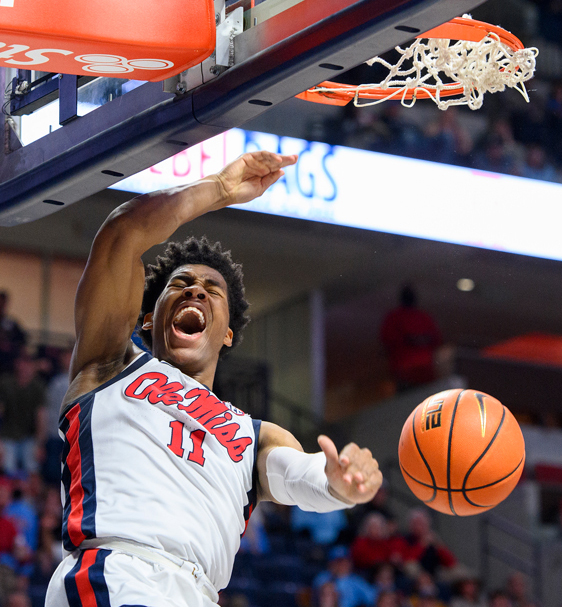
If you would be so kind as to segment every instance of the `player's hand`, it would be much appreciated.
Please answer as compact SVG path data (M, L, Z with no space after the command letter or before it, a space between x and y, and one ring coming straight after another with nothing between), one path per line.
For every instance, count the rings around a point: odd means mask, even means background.
M259 151L245 154L226 166L222 171L212 177L216 180L221 192L220 196L223 206L246 203L260 196L284 174L283 168L296 163L299 156L295 155L285 156L266 151Z
M318 443L325 455L327 461L325 470L330 487L330 491L337 497L349 503L355 504L368 502L372 499L382 484L382 475L377 462L373 457L369 449L361 449L354 443L347 444L339 454L333 441L325 435L319 435Z

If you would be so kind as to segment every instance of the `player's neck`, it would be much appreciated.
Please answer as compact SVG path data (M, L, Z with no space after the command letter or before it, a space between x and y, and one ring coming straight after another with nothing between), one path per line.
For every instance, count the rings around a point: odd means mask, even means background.
M192 363L183 363L163 357L157 357L161 360L170 364L178 369L183 373L211 390L213 386L217 363L209 363L205 365L195 365Z

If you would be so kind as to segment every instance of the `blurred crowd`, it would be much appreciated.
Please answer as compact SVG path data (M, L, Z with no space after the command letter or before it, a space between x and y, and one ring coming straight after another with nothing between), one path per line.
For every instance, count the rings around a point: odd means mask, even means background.
M58 435L58 421L60 405L67 388L71 348L55 348L41 347L30 350L25 330L8 314L9 294L0 290L0 607L43 607L46 590L51 575L62 558L62 512L60 498L60 452L63 444Z
M411 508L402 522L403 530L388 504L389 489L386 482L372 501L351 510L324 514L304 512L299 509L264 503L253 514L236 561L233 577L229 586L221 595L221 607L385 607L533 607L528 579L521 573L513 571L500 586L485 592L478 576L460 562L435 532L429 509Z
M346 511L318 514L272 504L263 504L254 512L237 557L231 583L221 595L220 607L532 607L525 578L517 574L511 577L505 586L489 594L483 592L479 579L463 566L435 532L427 510L413 508L401 524L388 505L388 486L384 486L370 503ZM60 405L68 386L71 348L36 347L31 351L25 330L8 314L9 294L0 290L0 607L43 607L49 579L62 558L62 514L60 498L60 459L62 443L57 434ZM405 286L400 293L399 307L392 311L383 326L389 348L400 346L401 357L416 362L395 370L406 386L429 378L412 374L412 368L426 367L433 358L425 353L440 344L440 332L423 311L417 308L415 294L411 286ZM395 314L407 319L407 332L431 337L404 340L394 321ZM406 355L414 343L415 354Z
M531 102L527 104L515 90L486 96L483 108L476 113L464 107L453 107L441 112L429 101L418 101L413 108L404 108L399 101L388 101L376 106L356 107L351 103L343 107L339 116L310 124L307 137L313 140L373 151L553 182L562 183L562 81L550 83L532 80L529 84Z

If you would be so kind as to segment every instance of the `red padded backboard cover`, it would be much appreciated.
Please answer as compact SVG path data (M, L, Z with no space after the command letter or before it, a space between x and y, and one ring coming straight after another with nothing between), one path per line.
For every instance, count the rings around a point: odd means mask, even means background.
M213 0L165 0L158 2L151 0L0 0L0 66L72 74L124 78L152 81L159 81L181 72L201 62L211 54L215 46L215 20Z

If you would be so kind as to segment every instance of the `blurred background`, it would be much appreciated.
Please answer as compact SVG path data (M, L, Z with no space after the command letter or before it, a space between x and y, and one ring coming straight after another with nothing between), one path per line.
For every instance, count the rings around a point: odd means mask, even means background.
M221 363L215 387L218 396L253 415L288 427L310 451L319 432L328 432L341 447L350 439L374 451L387 481L373 503L342 513L314 515L290 508L262 505L254 513L229 587L220 595L223 607L495 606L562 605L562 302L561 258L553 254L525 255L517 240L558 241L557 210L542 222L532 219L547 195L562 205L562 2L558 0L507 0L483 4L473 16L513 31L526 45L539 47L536 77L528 83L529 104L515 90L488 96L477 113L462 107L441 111L428 101L407 110L398 101L365 108L321 106L291 99L243 126L245 132L272 135L266 141L282 149L292 137L301 141L300 200L337 170L337 159L359 149L370 169L349 179L361 185L347 203L361 204L366 216L386 216L398 199L410 198L419 231L399 227L386 231L306 218L304 209L276 213L274 200L266 213L229 209L202 217L177 232L177 240L193 234L221 241L243 265L252 321L239 348ZM57 414L68 380L68 361L73 342L73 299L94 235L109 212L139 190L106 190L38 221L0 231L0 607L42 606L48 579L61 557ZM415 405L437 391L464 386L490 393L504 403L522 424L528 456L523 478L510 497L488 514L459 519L424 510L407 488L397 466L397 445L401 427ZM458 223L465 221L466 192L474 176L487 176L492 194L476 193L483 214L470 217L476 231L490 222L497 234L497 243L473 241L459 244L443 230L436 236L426 236L424 209L436 228L441 222L428 212L434 200L446 205ZM106 78L105 90L89 90L97 105L127 91L128 82ZM41 136L39 125L17 118L13 124L23 141ZM518 187L528 193L523 206L513 203L520 222L513 225L509 206ZM184 163L194 157L180 156L173 168L175 178L194 179ZM464 170L453 174L458 190L449 186L450 173L437 171L435 163ZM349 73L349 80L369 82L367 67ZM317 142L323 145L319 163L305 164ZM280 185L285 206L291 207L291 183ZM486 214L499 197L503 206L498 218ZM379 169L391 158L395 174ZM149 250L144 261L151 264L158 252ZM501 243L504 231L509 234L510 248ZM260 136L246 134L246 147ZM202 165L205 145L195 151ZM147 172L161 175L164 164Z

